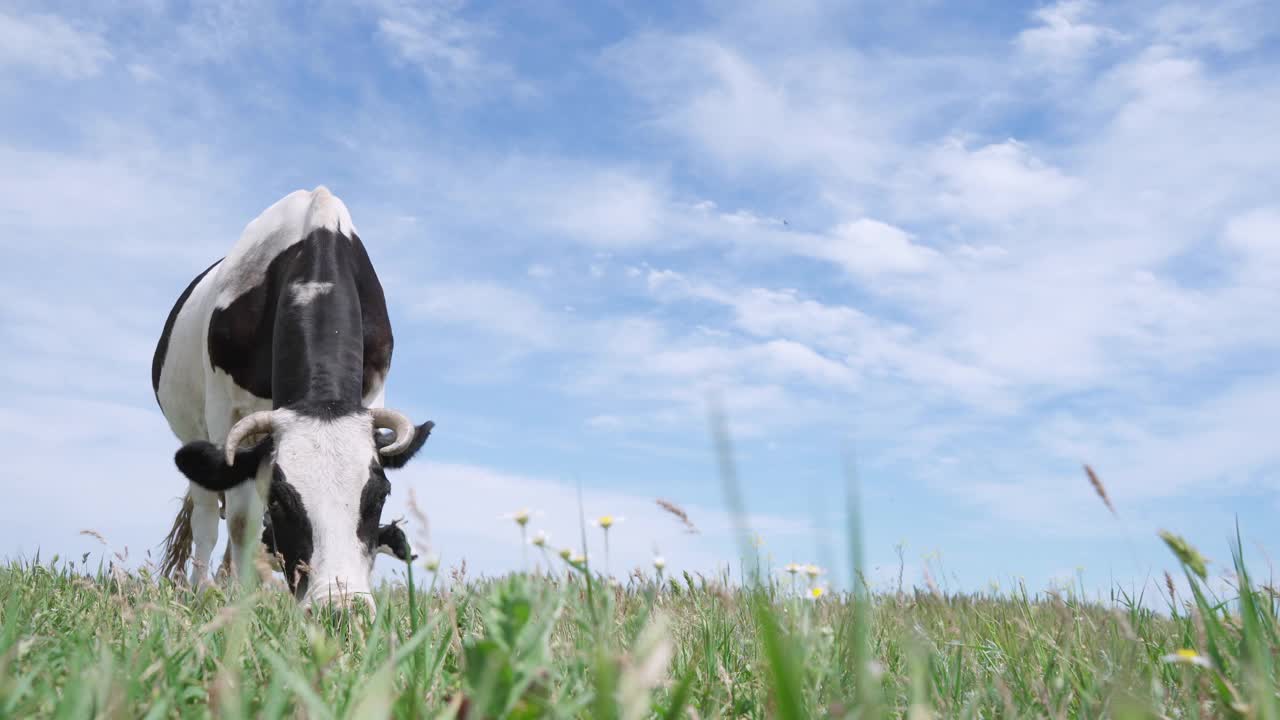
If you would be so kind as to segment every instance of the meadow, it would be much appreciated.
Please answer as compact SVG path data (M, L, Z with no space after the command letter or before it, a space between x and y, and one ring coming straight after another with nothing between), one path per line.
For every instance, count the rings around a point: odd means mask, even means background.
M89 568L88 558L12 561L0 568L0 718L420 718L784 718L1238 718L1280 720L1280 593L1250 575L1238 527L1231 548L1233 593L1222 598L1210 590L1205 558L1178 534L1159 533L1188 584L1189 597L1182 597L1166 572L1167 597L1157 600L1114 588L1108 598L1089 598L1070 589L952 594L927 581L926 587L873 592L863 575L857 482L848 482L847 509L851 590L831 591L815 566L769 567L751 540L725 425L712 422L720 473L740 548L737 576L666 576L663 561L620 578L599 570L586 555L532 543L546 562L541 569L494 578L468 578L465 564L444 570L430 555L404 563L404 579L380 586L375 608L301 610L251 542L237 580L197 589L154 575L149 562L131 573L116 558ZM1086 465L1087 478L1112 514L1116 512L1099 477ZM604 533L606 560L611 517L594 522ZM524 536L529 515L511 515ZM578 503L583 550L588 524ZM679 507L657 501L687 524Z
M90 566L86 558L13 561L0 569L0 718L278 718L545 717L568 718L936 718L1280 718L1280 626L1276 591L1251 579L1238 542L1233 548L1237 593L1218 599L1206 589L1204 561L1183 539L1168 533L1164 539L1191 584L1191 598L1178 597L1171 581L1164 613L1118 590L1108 600L1087 600L1073 592L954 594L930 588L871 593L864 583L847 592L825 592L802 571L767 577L749 563L746 583L728 577L663 576L661 567L616 580L588 566L585 558L569 556L557 570L471 580L464 566L432 573L419 561L405 566L408 581L382 584L376 610L302 612L274 581L246 571L243 584L224 583L198 592L142 569L129 573L113 561Z

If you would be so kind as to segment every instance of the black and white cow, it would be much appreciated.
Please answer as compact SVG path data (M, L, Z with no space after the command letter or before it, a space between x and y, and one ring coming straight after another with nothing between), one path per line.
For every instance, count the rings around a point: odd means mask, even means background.
M434 425L430 420L416 427L403 414L383 407L384 383L390 367L393 339L382 288L344 204L324 187L288 194L248 224L230 253L197 276L180 296L167 319L153 359L152 382L160 408L182 445L174 460L191 485L166 551L166 562L181 568L194 543L190 579L194 586L208 580L210 556L218 536L221 497L224 501L233 558L240 559L242 539L261 508L262 542L283 558L285 579L303 606L326 599L371 601L370 576L378 549L407 553L403 532L395 525L380 525L382 508L391 488L383 470L402 467L422 446ZM173 547L174 538L189 538L184 547Z

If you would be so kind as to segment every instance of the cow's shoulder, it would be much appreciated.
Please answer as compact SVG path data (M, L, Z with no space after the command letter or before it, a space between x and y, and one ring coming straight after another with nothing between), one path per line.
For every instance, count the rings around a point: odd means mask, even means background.
M302 243L296 243L275 256L261 275L257 283L241 292L227 306L215 305L210 318L208 332L208 353L211 366L228 374L237 386L260 398L271 398L274 331L281 293L285 291L289 269L303 248Z
M240 237L227 256L224 268L221 272L218 307L227 307L238 297L259 287L268 271L279 256L298 244L318 230L328 230L348 238L353 237L356 232L349 212L344 203L322 185L313 190L297 190L280 199L247 224Z

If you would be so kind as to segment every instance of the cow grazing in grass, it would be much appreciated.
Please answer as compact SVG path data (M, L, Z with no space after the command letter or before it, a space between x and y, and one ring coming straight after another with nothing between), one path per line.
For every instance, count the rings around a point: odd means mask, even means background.
M384 471L401 467L422 447L434 424L429 421L415 427L404 414L383 407L384 387L392 356L393 338L381 285L344 204L324 187L288 194L249 223L230 252L195 278L177 300L166 321L153 359L152 382L160 408L182 445L174 461L190 482L187 497L167 540L162 572L181 571L190 556L193 586L209 579L209 561L219 533L220 499L224 501L233 559L242 557L242 541L260 526L268 552L282 560L285 579L303 606L328 599L371 601L370 580L374 558L380 550L406 556L409 547L396 524L381 525L382 508L391 488Z

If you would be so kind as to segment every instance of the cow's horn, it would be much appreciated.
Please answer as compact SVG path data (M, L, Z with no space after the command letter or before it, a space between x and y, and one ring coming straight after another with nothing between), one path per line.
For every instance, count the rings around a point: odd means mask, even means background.
M273 418L272 411L257 411L243 418L232 427L227 436L224 450L226 462L229 466L234 464L235 456L240 444L248 437L255 434L272 432L273 428Z
M381 455L390 456L398 454L406 449L413 440L415 429L410 419L397 411L385 408L372 408L371 412L375 428L383 428L392 430L395 436L394 441L379 450Z

